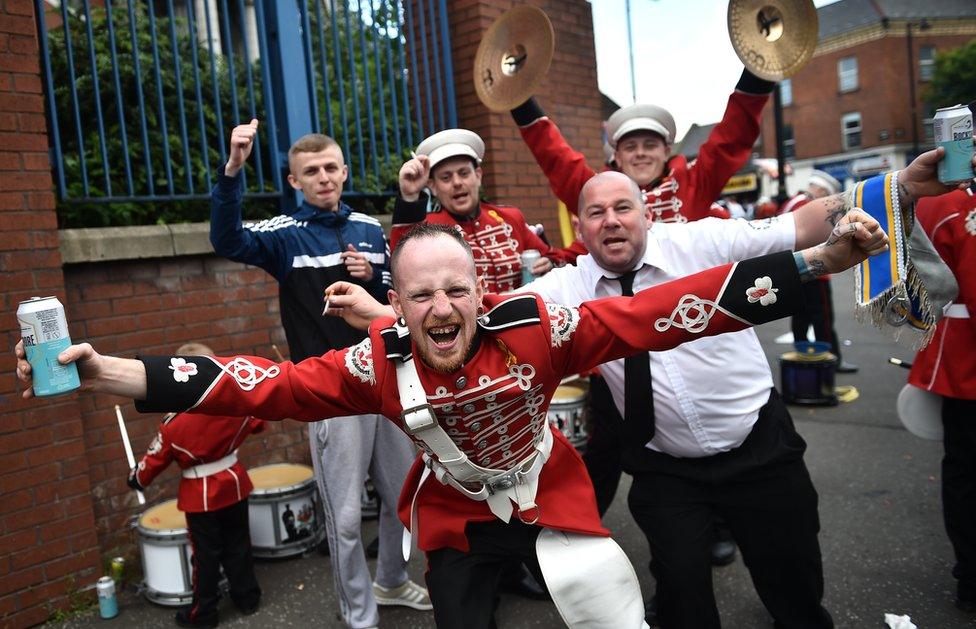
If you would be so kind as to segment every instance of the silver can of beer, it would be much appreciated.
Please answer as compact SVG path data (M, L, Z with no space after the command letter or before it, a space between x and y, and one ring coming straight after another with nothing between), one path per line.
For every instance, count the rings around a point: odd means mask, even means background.
M974 153L973 132L973 118L972 113L966 104L937 109L933 122L934 140L937 146L945 147L945 155L938 165L938 179L945 184L953 184L969 180L975 176L971 161Z
M531 282L535 279L531 271L532 267L536 260L540 259L541 254L538 250L532 249L528 249L521 252L522 276L522 284L523 286Z
M53 297L34 297L19 304L17 314L28 362L31 363L34 395L39 396L52 396L68 393L81 387L76 364L61 365L57 359L58 355L71 344L64 308L58 299Z
M112 618L118 615L118 602L116 596L115 582L111 576L102 576L96 583L96 589L99 605L100 616L105 619Z

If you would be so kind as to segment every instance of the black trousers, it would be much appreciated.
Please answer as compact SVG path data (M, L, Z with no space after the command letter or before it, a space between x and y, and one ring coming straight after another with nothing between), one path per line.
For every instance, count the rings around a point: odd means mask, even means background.
M776 628L832 628L831 617L821 604L824 587L819 542L818 497L802 459L806 444L794 429L791 417L774 389L768 403L763 407L750 435L740 447L726 453L698 459L684 459L646 450L635 456L634 480L629 496L630 509L649 542L652 557L651 566L657 585L659 622L664 629L705 629L721 627L713 592L708 542L715 515L723 517L734 535L759 596L774 619Z
M248 503L246 499L213 512L186 513L188 533L193 551L193 601L190 611L190 619L204 621L217 618L217 609L220 597L219 584L221 566L229 582L231 600L239 607L245 609L256 605L261 597L261 590L255 577L249 532Z
M816 340L830 344L830 351L837 356L839 365L841 358L841 350L839 340L835 328L835 321L830 280L814 280L803 284L802 289L805 305L804 310L792 316L791 323L792 332L796 341L806 341L809 326L813 325Z
M946 530L954 551L956 561L952 574L957 580L957 596L964 601L976 601L976 401L944 397L942 415L944 430L944 456L942 462L942 485L943 513Z
M433 607L435 623L439 629L496 629L494 615L499 599L499 584L503 569L515 559L524 563L540 583L544 583L535 553L535 541L542 528L524 524L515 517L507 524L497 519L487 522L470 523L465 530L470 549L467 553L449 547L427 552L428 567L426 580Z
M622 473L621 461L622 443L620 436L623 421L614 403L609 387L601 376L594 375L589 378L589 398L588 402L589 432L586 448L582 456L586 468L594 487L599 514L602 517L612 504Z

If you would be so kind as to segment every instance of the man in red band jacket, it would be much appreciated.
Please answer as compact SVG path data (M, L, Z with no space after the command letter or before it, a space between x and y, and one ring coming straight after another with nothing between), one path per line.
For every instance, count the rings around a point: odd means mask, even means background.
M398 510L429 559L427 578L438 627L492 627L498 574L510 556L535 561L537 540L544 528L592 536L608 535L600 523L592 488L577 452L547 418L548 403L563 377L639 351L668 349L686 341L741 329L788 315L796 306L800 283L822 273L843 270L886 247L886 237L877 224L841 223L828 243L793 254L788 251L728 264L643 290L635 296L603 299L572 307L547 304L534 294L505 297L485 294L470 249L455 228L436 225L419 225L400 241L391 260L395 287L388 295L399 320L380 320L360 344L297 363L275 363L259 357L142 357L134 360L98 355L89 344L73 345L59 356L63 362L77 362L84 388L135 398L140 412L189 409L216 414L255 413L270 419L294 418L302 421L367 412L383 414L409 434L428 456L429 469L418 456L404 485ZM448 466L468 461L492 475L461 487ZM23 397L32 397L31 370L21 341L15 348L18 377L28 385ZM584 607L592 594L581 583L566 594ZM460 449L459 458L450 461L430 454L446 444ZM405 407L400 397L419 393L426 402ZM416 386L400 374L408 363L415 371ZM447 433L435 443L416 436L428 432ZM434 413L427 423L411 423L417 413ZM600 579L602 574L558 575L563 578ZM593 609L594 614L612 617L616 609ZM619 618L599 626L620 628ZM629 582L636 586L636 577L629 566ZM643 622L642 608L633 627ZM569 573L572 562L559 562Z
M537 250L542 255L529 270L535 276L542 275L553 267L553 263L561 264L567 260L565 252L551 247L532 231L519 208L489 204L480 200L480 190L482 175L481 163L485 153L485 143L476 133L465 129L448 129L426 138L417 148L415 157L404 164L399 172L399 192L394 209L390 240L392 248L418 222L449 225L457 229L472 249L478 275L484 278L488 292L508 292L522 285L522 251ZM427 213L429 197L427 189L437 201L434 211Z
M259 606L261 591L254 573L249 531L248 498L253 486L246 469L237 459L236 451L248 436L264 430L265 422L248 416L213 416L190 413L179 413L165 418L145 455L130 472L127 484L134 489L143 490L174 461L182 471L177 506L186 516L189 540L193 551L193 600L190 607L177 612L176 621L180 626L213 627L218 624L219 583L221 565L229 582L232 601L245 614L253 613ZM190 343L178 349L177 354L199 354L212 356L213 352L203 344Z
M666 109L650 104L637 104L619 109L607 120L607 128L615 167L638 183L644 193L652 221L685 222L712 216L727 218L728 214L720 208L713 207L729 177L744 165L759 134L760 114L775 84L744 71L729 101L723 118L700 149L697 159L689 164L683 155L671 155L676 131L674 119ZM570 218L575 217L579 193L583 184L596 173L587 163L584 155L570 147L556 125L533 98L511 112L523 137L558 198L565 204ZM575 255L587 253L585 248L578 239L566 250Z
M976 611L976 455L976 318L976 198L971 187L968 191L956 191L939 197L923 199L916 206L917 219L957 281L959 290L957 298L937 325L933 340L917 354L909 376L909 384L943 396L942 414L945 453L942 463L942 494L945 527L955 553L956 563L952 572L957 581L957 606L964 611Z

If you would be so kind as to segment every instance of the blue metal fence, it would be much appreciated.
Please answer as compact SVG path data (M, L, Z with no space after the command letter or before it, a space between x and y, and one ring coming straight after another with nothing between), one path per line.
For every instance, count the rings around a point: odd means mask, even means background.
M258 142L245 172L247 196L294 202L291 189L284 182L287 148L298 136L312 131L330 134L342 144L351 175L345 190L352 196L391 194L397 170L407 152L426 134L457 124L445 0L106 0L102 6L91 6L88 0L62 1L56 9L43 0L36 0L50 127L52 161L59 198L66 203L117 204L207 199L218 169L225 161L230 127L255 117L261 120Z

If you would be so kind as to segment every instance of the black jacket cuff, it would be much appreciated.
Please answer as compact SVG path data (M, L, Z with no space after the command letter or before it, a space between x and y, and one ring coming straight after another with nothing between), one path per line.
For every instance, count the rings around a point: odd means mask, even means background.
M719 299L719 307L736 317L753 325L758 325L789 316L800 311L804 304L799 273L791 250L743 260L737 263Z
M755 95L767 95L771 93L775 87L776 83L762 79L753 74L747 69L744 68L741 76L736 86L736 90L742 92Z
M526 102L511 110L511 114L517 125L521 127L526 126L539 119L545 117L545 113L534 97L530 97Z
M140 491L144 489L139 483L137 478L136 471L137 468L133 468L130 472L127 478L127 484L131 489Z
M184 356L180 357L162 356L136 356L145 366L147 381L146 400L135 400L136 410L141 413L158 412L181 412L196 406L203 398L216 379L221 375L221 370L213 360L205 356ZM183 358L182 366L178 368L174 362L175 358Z
M401 224L418 223L423 221L426 217L428 201L428 195L422 191L416 201L406 201L399 194L396 198L393 211L392 222L395 225Z

